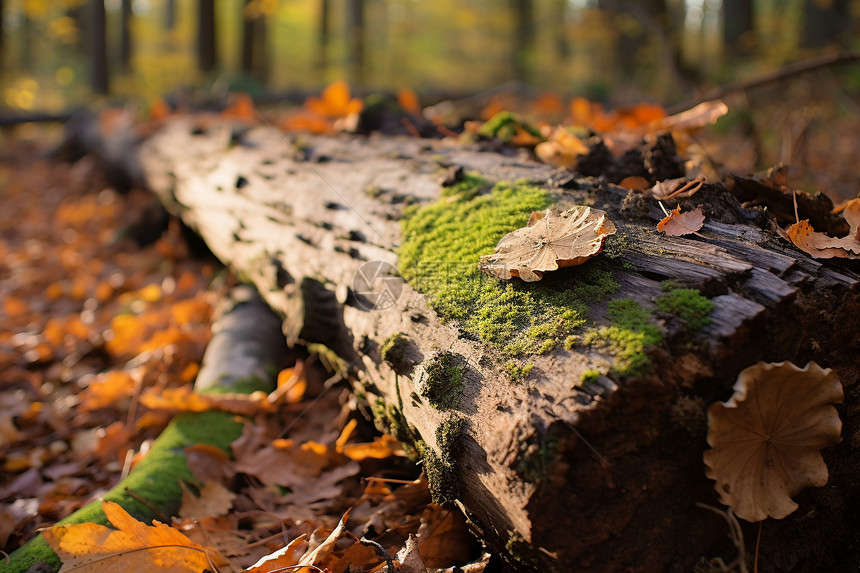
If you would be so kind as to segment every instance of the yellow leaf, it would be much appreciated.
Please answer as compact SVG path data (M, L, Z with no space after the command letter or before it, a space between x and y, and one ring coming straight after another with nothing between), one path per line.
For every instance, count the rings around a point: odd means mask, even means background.
M121 570L139 573L152 573L168 571L177 573L196 572L211 568L206 548L193 542L179 531L157 521L151 527L133 518L120 506L114 502L102 501L102 508L107 518L116 529L90 523L55 526L43 532L47 541L63 562L62 573L74 570L78 573L114 573Z

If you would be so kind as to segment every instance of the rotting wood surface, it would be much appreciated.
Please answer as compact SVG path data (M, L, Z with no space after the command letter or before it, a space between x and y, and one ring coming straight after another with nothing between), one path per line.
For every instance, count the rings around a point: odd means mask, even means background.
M209 119L175 118L138 148L144 181L172 212L198 232L219 258L256 285L267 302L283 317L287 340L324 343L348 363L354 384L372 404L377 397L398 409L435 458L435 489L458 501L486 541L522 567L556 571L623 571L689 570L702 558L731 558L724 521L694 504L719 505L702 463L708 405L728 397L737 372L757 361L815 361L836 371L845 386L844 436L858 435L857 384L860 377L860 289L856 267L824 265L801 253L772 234L761 211L748 211L722 187L709 185L681 206L703 205L707 220L698 236L668 237L656 233L655 222L662 216L655 203L596 179L578 179L518 155L505 155L433 140L379 136L284 136L271 129L239 127ZM715 305L708 325L693 335L669 315L657 313L665 342L647 351L652 365L647 375L620 377L610 372L582 385L583 374L596 364L610 366L614 358L606 348L579 345L529 357L535 368L523 382L515 382L501 369L506 357L439 317L407 283L390 306L376 308L353 288L356 274L365 263L381 262L396 266L403 208L408 204L426 205L439 199L442 180L459 166L493 181L527 179L543 184L564 204L586 204L605 210L618 228L619 248L609 264L619 289L607 299L632 298L651 311L665 281L702 291ZM832 475L828 486L799 494L800 509L785 520L764 524L759 561L764 570L812 570L858 554L850 516L860 509L855 481L857 458L850 438L824 454ZM455 408L435 408L415 392L422 365L444 351L466 366L463 392ZM382 360L381 345L399 332L409 337L405 370ZM594 325L609 325L606 299L589 308Z

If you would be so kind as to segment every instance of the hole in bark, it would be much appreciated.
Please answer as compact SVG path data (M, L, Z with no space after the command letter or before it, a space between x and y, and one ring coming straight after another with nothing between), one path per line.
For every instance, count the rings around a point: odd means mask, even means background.
M249 181L243 176L238 176L235 185L236 189L241 189L245 187L249 184Z

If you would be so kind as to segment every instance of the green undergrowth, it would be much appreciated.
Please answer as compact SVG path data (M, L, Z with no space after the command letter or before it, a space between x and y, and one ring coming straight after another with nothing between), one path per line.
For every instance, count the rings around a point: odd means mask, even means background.
M644 353L647 347L659 344L663 339L661 329L652 322L650 312L631 298L612 300L608 307L609 325L588 333L583 339L586 344L606 345L617 355L613 370L622 375L638 375L644 373L650 364L649 357Z
M618 288L610 273L595 260L578 267L547 274L539 283L526 283L518 279L501 281L480 271L477 266L480 256L492 253L496 244L505 234L525 225L532 211L545 209L553 203L552 195L533 185L499 183L490 189L488 183L479 177L467 176L450 195L435 203L406 212L403 224L404 242L399 251L401 275L417 290L427 295L429 304L445 319L456 321L463 330L477 336L508 354L539 354L555 348L565 337L586 323L588 305L601 299Z
M658 310L676 315L685 321L690 330L699 330L711 322L709 315L714 308L714 303L706 297L702 296L697 289L679 288L672 288L671 283L664 283L663 290L667 292L656 300Z

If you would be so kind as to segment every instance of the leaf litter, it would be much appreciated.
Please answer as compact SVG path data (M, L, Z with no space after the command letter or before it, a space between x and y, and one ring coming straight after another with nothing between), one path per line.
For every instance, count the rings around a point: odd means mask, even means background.
M151 200L143 192L114 192L87 156L72 165L44 160L40 163L0 163L4 209L0 216L0 257L4 260L0 341L0 472L0 543L9 554L42 529L56 545L69 570L92 571L122 568L146 569L242 571L266 555L288 546L294 563L345 572L351 564L365 571L382 571L385 559L374 549L357 542L364 535L379 540L389 556L403 550L410 535L419 535L440 568L472 562L471 570L482 571L487 559L465 528L433 525L450 519L448 510L431 504L427 483L391 436L379 436L351 418L347 391L319 395L329 374L306 359L279 374L279 388L269 395L199 395L191 387L208 341L212 307L234 280L222 274L216 283L217 262L192 258L176 224L169 225L154 242L141 246L131 239L134 218ZM90 524L51 525L106 492L141 458L175 413L217 409L247 416L246 430L234 445L235 459L213 446L189 447L185 457L196 482L184 484L178 517L150 524L133 519L118 506L104 505L114 529ZM234 113L249 120L249 101L239 100ZM349 102L332 114L356 111ZM302 416L311 401L315 408Z

